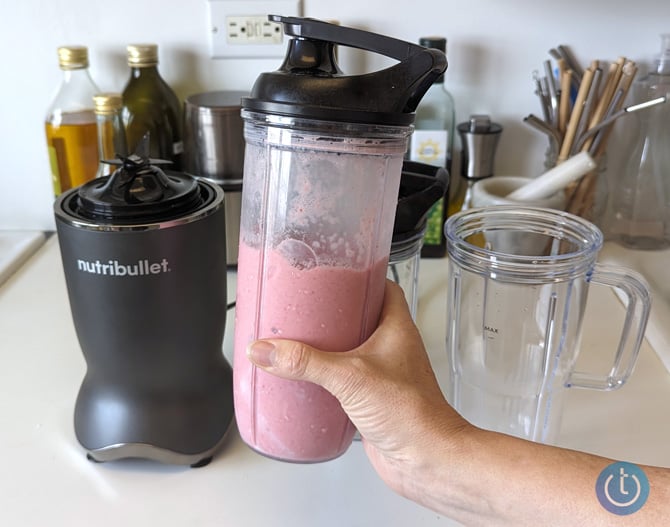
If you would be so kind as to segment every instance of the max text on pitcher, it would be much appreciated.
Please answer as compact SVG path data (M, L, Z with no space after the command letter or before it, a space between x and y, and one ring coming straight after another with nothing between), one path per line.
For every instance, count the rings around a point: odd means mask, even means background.
M126 276L140 276L155 275L168 272L170 271L168 259L164 258L161 261L151 262L147 259L140 259L133 263L126 264L122 263L117 260L110 260L104 263L99 260L92 261L88 261L81 259L77 259L77 269L81 271L99 275L123 277Z

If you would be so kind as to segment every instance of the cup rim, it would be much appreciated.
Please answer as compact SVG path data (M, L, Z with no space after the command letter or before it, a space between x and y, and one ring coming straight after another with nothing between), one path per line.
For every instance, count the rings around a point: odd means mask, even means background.
M507 279L517 281L540 281L570 279L576 276L590 273L603 242L603 235L599 228L587 220L568 212L543 207L506 205L467 209L454 214L447 219L444 229L449 257L462 267L478 273L490 274L500 280ZM473 235L482 234L488 230L501 230L505 229L546 235L548 242L553 238L547 254L527 255L501 251L478 245L470 241ZM568 252L555 253L559 243L570 242L572 246Z

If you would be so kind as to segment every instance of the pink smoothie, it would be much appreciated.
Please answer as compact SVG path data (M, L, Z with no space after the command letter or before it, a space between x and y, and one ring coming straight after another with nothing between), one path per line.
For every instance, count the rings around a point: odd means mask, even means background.
M248 343L257 338L275 337L297 339L327 351L345 351L356 347L370 335L377 325L383 297L387 262L383 260L364 270L318 265L309 268L293 266L277 251L269 252L262 263L260 251L242 243L239 250L234 353L234 398L237 423L242 439L254 449L269 457L296 462L316 462L334 458L345 452L352 440L355 430L337 400L325 390L311 383L285 380L262 371L248 361L245 350Z

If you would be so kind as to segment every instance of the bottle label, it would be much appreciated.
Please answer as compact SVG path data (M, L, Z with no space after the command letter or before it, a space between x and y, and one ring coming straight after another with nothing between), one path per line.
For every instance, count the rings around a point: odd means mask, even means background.
M438 166L445 167L447 163L448 151L448 130L415 130L411 136L409 156L411 160Z
M448 145L449 134L447 130L439 129L429 129L427 130L415 130L411 137L409 155L410 160L421 162L436 166L447 167L449 158ZM423 241L425 246L441 246L445 243L443 232L445 200L441 198L431 208L428 214L426 230Z
M439 199L431 208L428 214L426 229L424 236L424 244L429 245L441 245L443 238L443 219L444 199Z

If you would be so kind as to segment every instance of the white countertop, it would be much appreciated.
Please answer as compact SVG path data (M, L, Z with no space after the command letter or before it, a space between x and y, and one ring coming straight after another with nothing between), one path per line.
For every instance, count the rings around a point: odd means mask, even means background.
M358 441L340 458L323 464L299 465L270 460L253 452L241 441L235 428L210 465L194 469L135 460L98 464L88 462L73 433L73 404L86 367L72 325L56 237L52 237L0 287L0 393L0 467L0 526L148 526L320 526L444 526L457 524L398 496L386 488L370 466ZM645 341L636 370L628 384L617 392L606 393L572 390L566 409L561 444L633 462L670 466L670 412L666 409L670 396L670 376L650 346ZM446 260L422 260L418 322L439 378L445 378L444 331ZM590 366L613 349L612 323L624 312L612 292L593 287L583 345ZM223 352L231 359L232 311L230 312ZM234 273L229 273L229 298L234 298Z
M45 241L46 237L43 232L35 231L24 231L0 230L0 286L4 282L25 263L25 262Z

